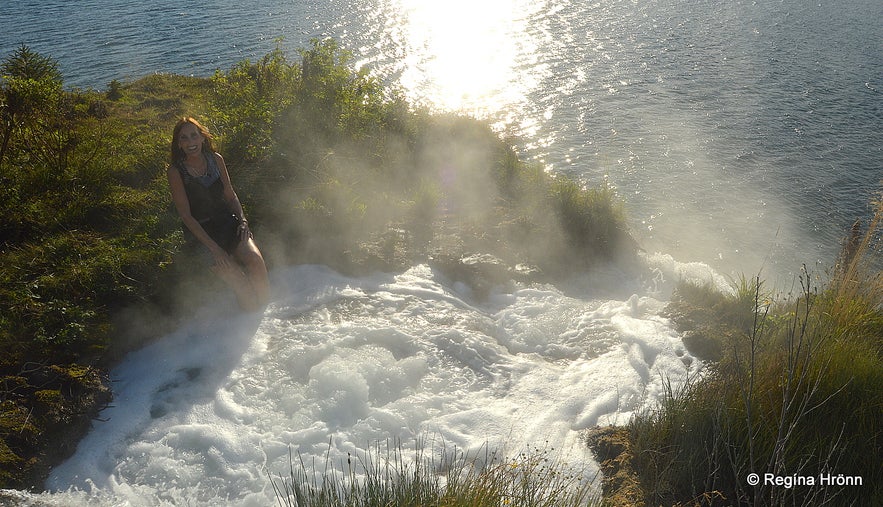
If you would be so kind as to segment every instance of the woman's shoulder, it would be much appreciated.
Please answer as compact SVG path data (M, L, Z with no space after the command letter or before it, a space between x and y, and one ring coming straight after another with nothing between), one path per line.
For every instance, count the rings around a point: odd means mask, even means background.
M206 157L209 162L219 167L222 167L226 164L221 154L217 152L211 152L211 155Z
M221 154L217 152L214 152L214 156L212 157L213 165L217 168L220 173L226 173L227 169L225 160Z
M167 166L166 171L167 179L170 185L174 188L179 185L185 185L185 175L181 171L178 164L174 163L171 163Z
M179 161L175 161L168 164L166 168L166 171L168 175L175 174L180 174L182 167Z

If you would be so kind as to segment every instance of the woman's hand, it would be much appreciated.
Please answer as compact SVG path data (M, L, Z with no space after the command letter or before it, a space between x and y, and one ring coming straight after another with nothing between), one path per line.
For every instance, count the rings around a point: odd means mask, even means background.
M219 247L213 247L215 248L210 248L210 250L215 262L213 267L221 269L228 269L232 266L233 261L230 256L226 251Z
M226 252L219 248L217 252L212 251L215 258L215 263L211 268L215 274L228 283L234 286L241 285L243 279L245 275L233 259Z
M253 235L249 228L247 220L242 219L239 226L238 230L238 234L241 241L247 241L248 239L253 238Z

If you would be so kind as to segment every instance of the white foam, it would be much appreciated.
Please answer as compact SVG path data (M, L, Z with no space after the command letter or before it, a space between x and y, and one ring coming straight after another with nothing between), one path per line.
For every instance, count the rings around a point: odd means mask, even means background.
M685 266L663 256L648 256L642 272L629 274L612 269L578 277L563 288L537 285L496 292L485 302L472 301L466 288L449 286L429 266L417 266L400 275L381 274L351 279L319 266L300 266L273 274L277 299L261 317L225 316L222 311L206 312L187 326L134 353L113 372L115 399L70 460L53 470L46 486L57 493L40 495L41 500L79 504L130 505L191 504L267 505L274 497L266 473L288 475L290 450L307 463L344 462L348 453L363 455L379 442L397 441L407 450L425 439L472 452L486 447L516 454L527 446L551 446L593 477L599 468L580 440L580 431L598 424L620 424L660 395L666 380L677 382L700 367L685 350L669 322L658 315L676 276L715 276L700 266Z

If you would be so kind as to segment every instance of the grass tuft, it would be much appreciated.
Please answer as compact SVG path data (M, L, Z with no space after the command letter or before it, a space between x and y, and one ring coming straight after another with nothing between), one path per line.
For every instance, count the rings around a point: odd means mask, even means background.
M758 281L740 280L732 295L713 294L710 288L682 288L673 317L689 323L693 314L708 317L709 308L717 313L716 326L709 332L720 337L720 355L702 374L676 389L670 386L658 406L637 416L628 424L638 472L652 504L731 505L880 505L883 501L883 470L879 465L883 427L883 289L879 267L879 238L883 206L879 203L864 235L853 239L830 280L822 287L804 269L798 296L774 303ZM861 487L840 487L820 484L827 474L861 479ZM760 484L751 484L747 479L750 473L760 474ZM799 480L815 483L785 487Z
M370 506L485 506L558 507L600 505L600 501L592 487L592 479L572 471L565 463L557 461L553 455L554 449L531 448L512 458L501 457L486 448L475 453L468 453L461 450L431 449L431 456L426 456L423 444L419 442L410 458L399 442L383 444L377 444L372 451L354 456L348 454L346 462L335 468L327 456L320 470L317 462L305 463L299 455L296 460L290 455L288 477L270 477L278 504L285 507Z

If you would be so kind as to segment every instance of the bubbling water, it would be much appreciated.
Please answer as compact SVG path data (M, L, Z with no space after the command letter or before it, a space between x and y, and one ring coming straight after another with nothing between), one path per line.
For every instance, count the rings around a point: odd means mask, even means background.
M676 280L684 278L723 283L707 266L680 264L665 255L646 256L643 268L630 274L612 267L577 276L564 287L512 284L495 288L487 299L477 299L466 284L451 281L425 264L400 273L351 278L319 266L299 266L274 273L275 300L263 315L228 316L223 308L206 308L196 320L134 353L113 371L115 399L69 461L52 470L42 502L154 505L164 503L264 505L274 496L267 474L288 476L291 453L306 463L342 464L349 455L367 455L378 442L399 441L405 450L427 441L444 442L444 448L476 453L484 449L514 454L531 445L552 448L587 477L597 476L598 466L580 439L581 431L596 425L625 423L632 414L657 400L669 380L676 384L700 368L660 311Z

